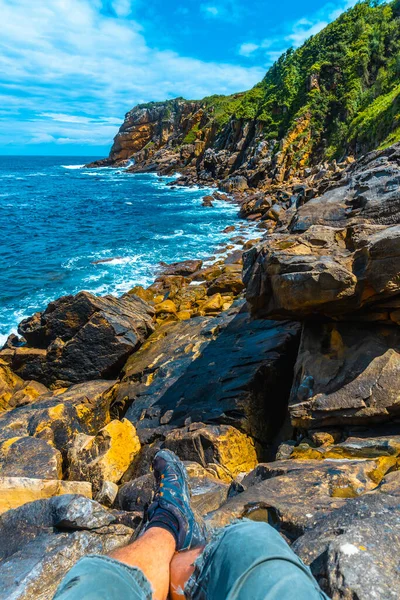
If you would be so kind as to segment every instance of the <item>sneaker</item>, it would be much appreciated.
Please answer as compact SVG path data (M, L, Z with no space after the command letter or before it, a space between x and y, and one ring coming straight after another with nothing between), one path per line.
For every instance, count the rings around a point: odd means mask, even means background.
M174 524L174 534L177 544L177 552L205 545L207 532L205 525L201 517L197 516L190 505L190 490L187 472L182 462L171 450L160 450L156 455L153 461L154 474L156 481L156 490L154 499L147 512L145 530L149 528L151 522L158 522L163 520L161 515L169 514Z

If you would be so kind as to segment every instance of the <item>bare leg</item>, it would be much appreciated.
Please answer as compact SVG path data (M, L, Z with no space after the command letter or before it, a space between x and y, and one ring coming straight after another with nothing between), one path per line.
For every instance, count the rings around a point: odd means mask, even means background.
M194 563L203 550L205 548L197 548L197 549L176 553L172 560L170 568L171 573L170 578L170 600L183 600L184 595L183 591L186 584L194 570Z
M138 567L144 574L152 587L154 600L166 600L169 591L170 581L170 564L176 549L176 543L172 534L162 528L154 527L144 533L141 537L131 544L125 547L114 550L109 556L119 561L134 567Z

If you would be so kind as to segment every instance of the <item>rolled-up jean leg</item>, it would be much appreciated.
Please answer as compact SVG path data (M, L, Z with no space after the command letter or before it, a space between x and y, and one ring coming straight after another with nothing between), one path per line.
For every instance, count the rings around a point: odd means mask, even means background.
M325 594L321 591L310 570L290 548L278 532L266 523L254 522L246 519L229 526L219 532L196 561L195 570L185 589L185 597L192 600L329 600Z
M129 566L106 556L92 555L81 558L67 574L59 586L53 600L152 600L152 593L150 584L140 569Z

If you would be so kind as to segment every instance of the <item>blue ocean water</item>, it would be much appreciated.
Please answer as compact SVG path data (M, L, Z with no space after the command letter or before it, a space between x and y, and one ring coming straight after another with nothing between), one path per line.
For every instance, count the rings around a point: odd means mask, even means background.
M213 208L203 208L201 200L208 190L193 188L170 189L166 184L174 178L159 178L154 174L130 174L121 169L84 169L81 164L90 161L95 157L11 157L1 156L0 162L0 342L4 341L22 319L36 311L44 309L48 303L62 295L77 292L84 289L100 295L109 293L120 295L136 284L151 284L161 261L170 262L192 258L207 258L219 244L233 236L221 232L237 218L237 207L225 202L216 202Z

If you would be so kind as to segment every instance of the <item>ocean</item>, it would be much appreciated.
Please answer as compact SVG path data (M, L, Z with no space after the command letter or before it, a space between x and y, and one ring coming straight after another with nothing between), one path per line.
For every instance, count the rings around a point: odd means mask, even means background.
M131 174L120 168L85 169L82 165L98 157L12 157L0 156L0 345L11 332L16 332L17 324L24 318L46 307L49 302L63 295L86 290L98 295L112 294L120 295L137 284L150 285L160 269L160 261L171 262L194 258L206 259L233 235L221 231L237 219L238 206L218 200L211 209L202 206L202 197L211 191L203 188L171 188L166 185L175 177L159 177L154 174Z

